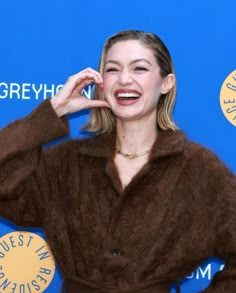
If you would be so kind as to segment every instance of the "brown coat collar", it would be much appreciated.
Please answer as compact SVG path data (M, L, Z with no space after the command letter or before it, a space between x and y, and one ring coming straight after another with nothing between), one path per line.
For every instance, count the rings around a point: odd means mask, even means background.
M160 130L157 138L152 148L150 159L151 160L166 156L170 156L178 154L182 152L184 147L184 143L186 138L183 132L179 131L165 130L167 131ZM93 138L93 139L89 138L82 140L79 147L79 152L86 155L98 157L109 158L113 157L115 148L115 133L112 133L108 135L101 135Z

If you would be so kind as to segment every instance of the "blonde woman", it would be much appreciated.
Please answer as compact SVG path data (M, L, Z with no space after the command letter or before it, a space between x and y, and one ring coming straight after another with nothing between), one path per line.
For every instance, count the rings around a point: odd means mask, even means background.
M9 219L19 225L43 227L63 275L63 292L76 293L113 293L168 293L172 283L180 290L178 282L212 255L226 259L224 271L217 273L209 287L203 292L230 293L236 292L236 178L209 150L188 140L171 119L176 96L175 75L170 55L162 41L152 33L131 30L120 32L110 37L105 43L98 71L88 68L70 77L63 87L54 97L43 102L30 115L7 126L0 134L0 215ZM86 108L92 108L90 119L84 129L95 134L92 138L65 141L47 149L42 148L43 144L68 134L67 114L77 112ZM89 101L81 93L83 88L92 83L97 84L94 99Z

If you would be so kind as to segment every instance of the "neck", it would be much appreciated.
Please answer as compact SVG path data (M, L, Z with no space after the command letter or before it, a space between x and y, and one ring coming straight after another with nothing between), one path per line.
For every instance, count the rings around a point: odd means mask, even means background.
M156 123L149 123L147 126L147 123L141 123L129 121L117 121L116 142L117 147L123 152L128 153L140 153L151 149L152 146L157 137L158 132Z

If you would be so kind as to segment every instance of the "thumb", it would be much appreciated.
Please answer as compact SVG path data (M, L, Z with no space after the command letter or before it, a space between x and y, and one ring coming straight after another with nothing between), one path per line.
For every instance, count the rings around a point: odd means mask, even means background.
M110 106L108 102L104 100L89 100L88 107L89 108L104 107L110 108Z

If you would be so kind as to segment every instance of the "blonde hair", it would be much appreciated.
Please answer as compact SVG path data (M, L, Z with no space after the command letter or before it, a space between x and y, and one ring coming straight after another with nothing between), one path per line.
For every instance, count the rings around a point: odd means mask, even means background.
M175 74L173 65L170 54L167 48L160 38L153 33L134 30L125 30L127 31L122 31L108 38L104 45L103 50L99 64L99 71L101 75L103 74L105 61L108 50L115 44L121 41L132 40L138 40L144 45L152 51L156 59L157 63L160 67L160 73L162 77L166 77L169 74ZM164 130L171 129L176 131L177 127L173 120L172 116L176 98L176 82L169 92L161 95L157 107L157 127L158 127ZM82 129L98 134L109 133L115 129L116 124L116 120L114 115L109 108L93 108L91 111L88 123ZM105 98L103 94L96 85L95 87L94 99L104 100Z

